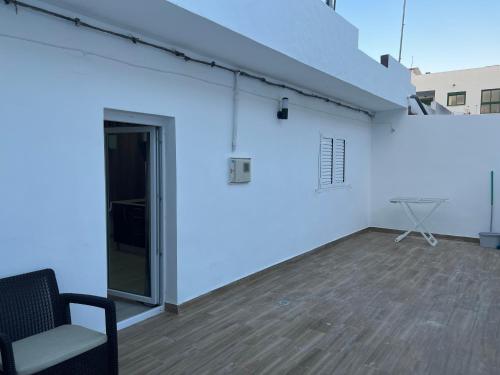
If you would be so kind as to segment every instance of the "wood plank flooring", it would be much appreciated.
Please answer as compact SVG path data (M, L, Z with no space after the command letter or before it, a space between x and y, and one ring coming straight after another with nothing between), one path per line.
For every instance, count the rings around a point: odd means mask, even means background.
M398 245L393 242L394 234L365 233L265 274L246 284L237 286L190 307L180 315L165 314L123 331L119 335L120 374L352 374L356 375L411 374L468 375L500 374L500 251L481 248L475 244L442 239L436 248L430 248L421 238L409 237Z

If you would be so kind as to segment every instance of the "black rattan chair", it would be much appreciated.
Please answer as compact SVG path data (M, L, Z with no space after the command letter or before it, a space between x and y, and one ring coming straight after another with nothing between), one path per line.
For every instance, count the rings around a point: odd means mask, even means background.
M0 279L0 348L1 358L0 375L14 375L19 373L58 374L114 375L118 374L117 344L116 312L114 302L106 298L77 294L60 294L54 271L49 269L45 269L31 273ZM48 334L66 329L79 329L92 335L94 332L81 327L71 325L70 304L82 304L104 309L106 320L106 335L95 332L95 335L100 335L100 341L94 340L94 348L89 344L89 350L36 372L20 371L21 364L15 362L24 354L19 352L20 344L38 337L38 344ZM66 339L75 341L71 334ZM103 342L97 346L97 342Z

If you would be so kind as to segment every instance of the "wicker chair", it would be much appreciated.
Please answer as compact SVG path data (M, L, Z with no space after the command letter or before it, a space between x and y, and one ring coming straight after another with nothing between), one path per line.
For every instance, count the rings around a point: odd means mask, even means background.
M60 294L58 288L54 270L47 269L31 273L0 279L0 375L29 374L107 374L118 375L117 342L116 315L114 302L106 298L77 294ZM82 304L104 309L106 320L106 335L71 324L70 304Z

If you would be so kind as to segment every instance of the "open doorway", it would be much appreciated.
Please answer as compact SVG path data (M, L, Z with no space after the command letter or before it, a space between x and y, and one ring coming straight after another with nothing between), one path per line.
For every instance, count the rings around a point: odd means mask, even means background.
M150 126L112 121L104 121L105 135L107 224L108 288L108 295L115 300L117 308L117 320L121 322L146 312L160 303L159 241L160 223L158 193L160 184L159 161L159 128Z

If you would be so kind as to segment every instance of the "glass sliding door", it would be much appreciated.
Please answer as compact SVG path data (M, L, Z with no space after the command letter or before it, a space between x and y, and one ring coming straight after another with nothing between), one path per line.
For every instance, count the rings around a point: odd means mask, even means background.
M118 297L157 305L159 292L158 251L158 208L157 191L158 185L157 136L155 127L137 126L119 126L115 123L106 123L105 132L107 207L107 240L108 262L108 293Z

